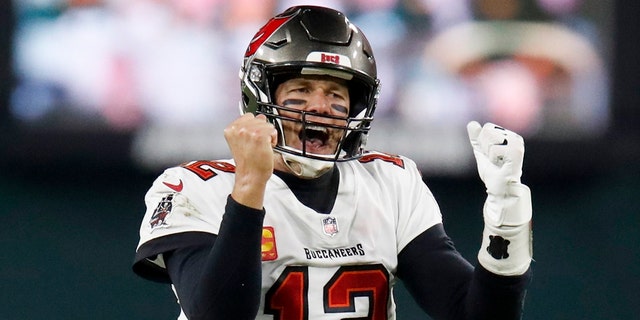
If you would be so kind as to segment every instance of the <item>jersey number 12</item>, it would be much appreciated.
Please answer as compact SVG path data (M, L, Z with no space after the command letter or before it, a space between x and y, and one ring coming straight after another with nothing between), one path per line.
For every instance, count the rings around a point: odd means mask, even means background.
M369 297L368 316L361 319L380 320L386 320L389 295L389 278L387 270L380 264L373 265L345 266L339 268L330 280L323 287L323 305L325 313L334 313L355 312L355 297ZM272 314L276 320L308 320L308 296L309 274L307 266L290 266L285 268L281 275L267 293L265 299L265 314Z

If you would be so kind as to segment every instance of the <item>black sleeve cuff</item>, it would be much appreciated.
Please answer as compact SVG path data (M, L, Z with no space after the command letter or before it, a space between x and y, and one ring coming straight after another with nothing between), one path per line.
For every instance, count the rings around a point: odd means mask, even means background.
M168 275L166 269L150 261L156 259L157 255L184 247L205 245L215 242L216 235L204 232L183 232L154 239L142 245L137 251L134 258L134 262L132 268L133 272L146 279L163 283L171 283Z
M511 276L504 276L495 274L485 269L482 265L478 263L475 268L475 278L477 281L491 290L499 289L505 291L520 292L524 291L530 282L532 277L532 271L531 266L523 275Z
M227 199L227 202L225 215L235 217L239 215L242 220L246 222L250 222L252 221L258 223L262 226L262 222L264 218L265 214L265 209L258 210L241 204L237 202L229 195Z

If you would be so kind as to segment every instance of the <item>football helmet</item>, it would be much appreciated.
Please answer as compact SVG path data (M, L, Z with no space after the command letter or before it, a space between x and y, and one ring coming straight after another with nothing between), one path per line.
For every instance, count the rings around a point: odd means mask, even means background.
M370 44L360 29L350 22L344 14L332 9L314 6L296 6L288 9L272 18L259 30L251 41L246 51L240 73L242 98L240 105L241 113L265 114L278 130L278 140L274 149L282 155L288 167L299 176L308 177L318 176L337 161L345 161L359 158L363 153L378 98L380 82L377 76L376 64ZM299 75L324 75L339 78L347 81L350 99L350 110L344 126L328 125L307 119L318 119L322 117L336 118L332 116L301 110L295 110L276 104L274 93L278 85L291 78ZM343 132L334 154L320 154L309 152L305 148L307 136L317 126L323 126ZM288 146L283 130L282 121L293 121L302 124L300 136L302 143L301 149ZM297 116L284 116L293 114Z

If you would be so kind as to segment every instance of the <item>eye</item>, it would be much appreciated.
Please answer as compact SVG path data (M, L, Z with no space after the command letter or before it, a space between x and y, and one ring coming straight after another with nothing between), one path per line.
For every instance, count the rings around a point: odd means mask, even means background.
M335 99L342 100L344 99L342 95L340 93L336 92L332 92L328 95L331 97Z
M307 93L309 92L308 88L304 87L296 87L292 89L291 92L298 93Z
M329 95L333 98L337 100L345 101L348 100L348 91L344 90L340 88L333 88L329 91Z

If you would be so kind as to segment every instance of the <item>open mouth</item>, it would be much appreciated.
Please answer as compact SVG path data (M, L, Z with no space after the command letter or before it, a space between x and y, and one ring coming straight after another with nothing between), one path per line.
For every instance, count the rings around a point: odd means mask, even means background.
M312 150L320 148L326 145L328 141L330 136L328 128L321 126L307 125L304 129L300 131L299 135L299 139L305 143L305 147Z

